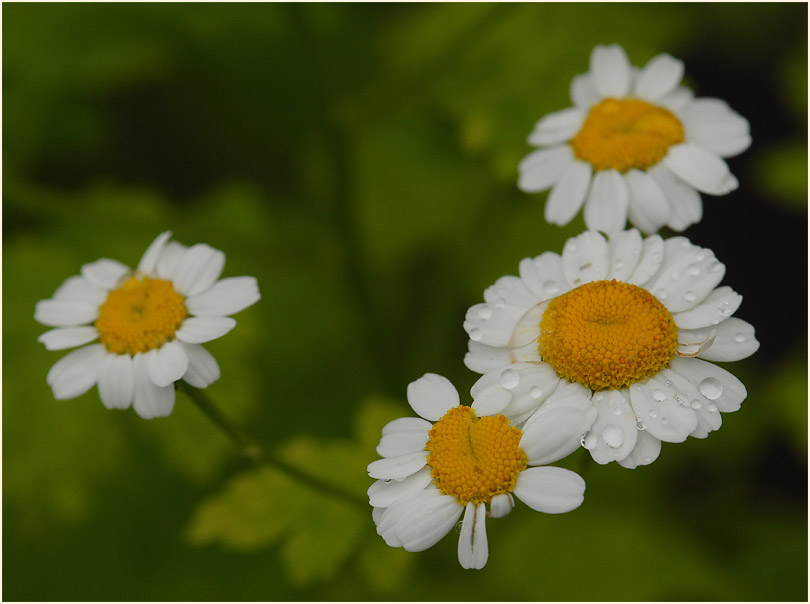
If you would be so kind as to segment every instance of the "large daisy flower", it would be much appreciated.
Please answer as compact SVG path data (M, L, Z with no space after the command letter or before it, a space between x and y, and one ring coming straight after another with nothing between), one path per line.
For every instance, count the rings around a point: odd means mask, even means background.
M584 218L587 229L608 232L624 229L627 219L644 232L653 233L665 225L679 232L702 218L701 192L713 195L725 195L739 186L723 158L739 154L750 145L749 123L723 101L715 98L695 98L690 90L679 85L684 71L682 62L666 54L656 56L640 69L631 66L623 49L618 45L594 47L590 59L590 71L573 79L570 92L574 107L547 115L537 123L527 142L540 148L524 158L520 164L519 188L529 193L551 189L545 207L546 221L560 225L569 223L584 204Z
M204 388L219 378L220 372L217 362L201 344L220 337L232 329L237 322L229 316L255 303L261 297L254 277L235 277L218 280L224 266L225 255L204 243L187 247L169 240L170 232L163 232L147 249L134 272L124 264L111 259L101 259L82 266L80 275L68 278L51 298L37 303L34 317L39 323L56 328L42 334L39 339L49 351L83 346L59 360L48 373L47 381L57 399L68 399L81 395L96 384L102 401L106 407L124 409L132 405L140 416L147 419L169 415L174 407L176 381L183 379L194 387Z
M520 277L503 276L484 292L485 303L470 307L463 325L470 338L465 365L484 375L472 389L478 403L490 413L500 413L518 403L525 417L534 389L549 392L563 385L578 384L588 395L599 415L581 442L596 462L616 461L627 468L650 463L658 457L662 442L682 442L690 435L701 439L721 426L721 412L735 412L748 393L736 376L708 361L735 361L748 357L759 348L752 325L733 316L743 298L727 286L718 286L726 269L710 250L698 247L682 236L663 240L658 234L643 239L636 229L613 233L607 238L591 230L567 241L561 255L550 252L520 261Z
M369 476L379 479L367 490L378 532L388 545L411 551L422 551L434 545L454 527L463 512L458 548L458 558L462 567L480 569L487 563L488 551L485 518L506 516L515 505L515 496L533 509L547 513L564 513L576 508L583 502L585 483L580 476L569 470L553 467L532 467L557 461L578 448L581 434L587 430L596 416L587 397L578 392L561 393L543 404L544 413L538 413L519 430L503 415L483 415L473 407L461 405L458 393L448 379L435 374L427 374L409 385L407 392L409 404L419 416L396 419L385 426L377 451L383 458L368 465Z

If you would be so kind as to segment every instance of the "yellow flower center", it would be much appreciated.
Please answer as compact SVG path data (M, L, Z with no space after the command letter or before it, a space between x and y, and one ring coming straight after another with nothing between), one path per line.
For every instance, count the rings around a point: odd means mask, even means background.
M596 171L610 169L625 172L632 168L644 170L658 163L665 155L670 146L684 141L684 129L677 117L668 110L637 99L621 99L607 98L591 108L580 131L570 143L577 158L590 163Z
M188 315L184 302L184 297L175 291L170 281L156 279L131 277L117 289L111 291L99 310L99 316L95 324L100 336L100 340L111 353L135 355L156 348L173 339L176 330Z
M540 323L539 350L542 359L550 364L560 377L583 385L593 390L619 389L658 373L675 357L678 346L678 329L672 316L665 306L646 290L634 285L613 280L589 282L552 300L545 310Z
M518 446L522 434L520 430L511 426L507 418L501 415L478 418L470 407L458 406L448 411L431 429L426 447L430 454L427 460L432 469L432 475L442 493L455 496L462 504L490 502L495 495L512 492L519 473L527 468L527 457Z

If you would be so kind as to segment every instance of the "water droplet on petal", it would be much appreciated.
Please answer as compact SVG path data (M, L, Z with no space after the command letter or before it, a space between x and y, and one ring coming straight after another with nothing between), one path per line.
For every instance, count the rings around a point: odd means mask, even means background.
M637 424L636 426L639 431L644 431L646 428L645 424L640 420L637 420Z
M655 400L659 402L666 400L666 393L659 389L657 389L653 391L652 395Z
M617 416L621 416L622 414L622 409L618 407L614 409L613 413Z
M739 332L735 335L734 339L736 342L741 343L745 341L746 337L744 333L740 332Z
M701 262L705 259L706 255L702 250L701 250L696 253L695 253L694 257L695 261L700 262Z
M723 301L718 304L718 309L722 316L728 316L732 314L732 312L730 308L730 304L726 301Z
M597 436L589 432L584 434L581 440L581 444L584 448L589 450L594 448L597 443Z
M602 433L602 437L608 446L612 448L617 448L621 446L623 442L623 434L620 428L614 425L607 425Z
M615 260L614 263L614 269L617 270L621 270L624 266L624 262L621 260Z
M664 289L659 289L655 294L657 298L662 299L660 300L666 299L667 295L667 291Z
M538 399L542 397L543 393L542 389L538 386L532 386L529 392L530 397L534 399Z
M685 292L684 297L684 299L688 302L693 302L697 299L697 295L692 290Z
M499 298L494 302L496 309L501 309L505 306L505 302L504 298Z
M476 341L480 341L483 336L482 330L476 327L473 327L473 328L469 330L469 336L471 340Z
M708 269L710 272L715 273L720 271L723 270L723 265L720 261L715 260L709 265Z
M551 296L558 294L560 290L559 286L555 280L548 280L543 283L543 290L546 295Z
M657 416L657 412L653 410L649 411L648 415L650 419L655 419Z
M699 385L699 390L708 400L716 400L722 395L723 389L721 382L717 379L712 377L709 377L702 380Z
M689 266L686 270L687 274L694 277L699 276L701 271L699 266L695 264ZM695 259L699 261L703 259L702 254L700 258L696 257Z
M478 313L480 318L485 320L490 318L493 314L492 309L488 306L483 306L479 308Z
M701 408L702 408L702 402L696 399L691 401L690 406L692 409L697 410Z
M510 390L517 386L520 380L519 374L514 369L508 368L501 372L499 379L499 381L502 387L508 390Z
M668 420L666 417L662 417L660 421L661 425L666 425L668 424Z
M712 403L707 406L707 410L711 413L716 413L718 409L716 404Z

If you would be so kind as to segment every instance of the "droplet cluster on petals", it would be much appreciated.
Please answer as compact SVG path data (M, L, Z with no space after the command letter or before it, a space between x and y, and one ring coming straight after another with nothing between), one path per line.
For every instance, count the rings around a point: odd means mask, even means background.
M448 411L431 429L426 447L429 454L427 461L432 470L432 475L441 492L456 497L462 504L490 502L495 495L512 492L519 473L527 468L527 457L519 447L522 431L511 426L508 419L502 415L478 417L470 407L458 406Z

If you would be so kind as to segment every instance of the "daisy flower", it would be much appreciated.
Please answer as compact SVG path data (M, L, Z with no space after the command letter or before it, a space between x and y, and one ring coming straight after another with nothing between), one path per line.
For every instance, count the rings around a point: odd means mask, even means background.
M407 392L409 404L419 416L396 419L384 427L377 451L383 458L368 465L369 476L379 479L367 490L377 531L388 545L411 551L422 551L434 545L454 527L463 513L458 546L458 558L462 567L480 569L486 564L488 557L486 517L503 517L515 506L515 496L533 509L547 513L564 513L577 508L584 499L585 482L577 473L557 467L529 467L550 463L566 456L579 447L580 434L588 430L596 415L585 396L578 392L564 393L544 403L544 410L519 429L503 415L484 415L477 411L475 401L471 407L460 405L458 393L448 379L435 374L427 374L409 385Z
M486 302L469 308L463 325L470 338L465 364L483 376L472 389L478 403L489 413L508 413L513 405L526 417L534 389L546 391L575 383L587 393L599 415L581 442L598 464L616 461L629 468L650 463L658 457L662 442L682 442L690 435L701 439L721 426L721 412L736 412L747 393L743 384L729 372L708 361L735 361L748 357L759 348L752 325L733 316L743 298L727 286L718 286L726 270L709 249L700 248L681 236L663 240L658 234L643 239L636 229L613 233L607 238L591 230L567 241L561 255L550 252L520 261L518 277L505 275L483 293Z
M125 409L132 405L137 413L145 419L170 415L174 405L176 381L181 379L198 388L205 388L220 377L218 362L201 344L221 337L237 324L231 315L255 303L261 297L254 277L236 277L218 280L224 266L225 255L204 243L187 247L169 240L171 232L163 232L147 249L134 272L116 260L102 259L82 266L80 275L68 278L51 298L37 303L34 317L39 323L56 328L42 334L38 339L50 350L61 350L81 346L58 361L50 370L46 379L57 399L69 399L81 395L97 384L100 397L105 407Z
M584 204L584 218L587 229L608 232L624 229L627 219L644 232L653 233L665 225L679 232L702 218L702 204L699 192L723 196L739 186L723 158L734 156L747 149L751 142L748 121L732 110L724 101L714 98L695 98L690 90L679 85L683 75L683 63L667 54L657 55L641 69L631 66L623 49L617 45L595 47L590 56L590 72L574 77L570 91L574 107L547 115L537 123L527 142L540 148L523 159L519 166L519 188L529 193L551 189L545 207L545 219L560 226L569 223Z

